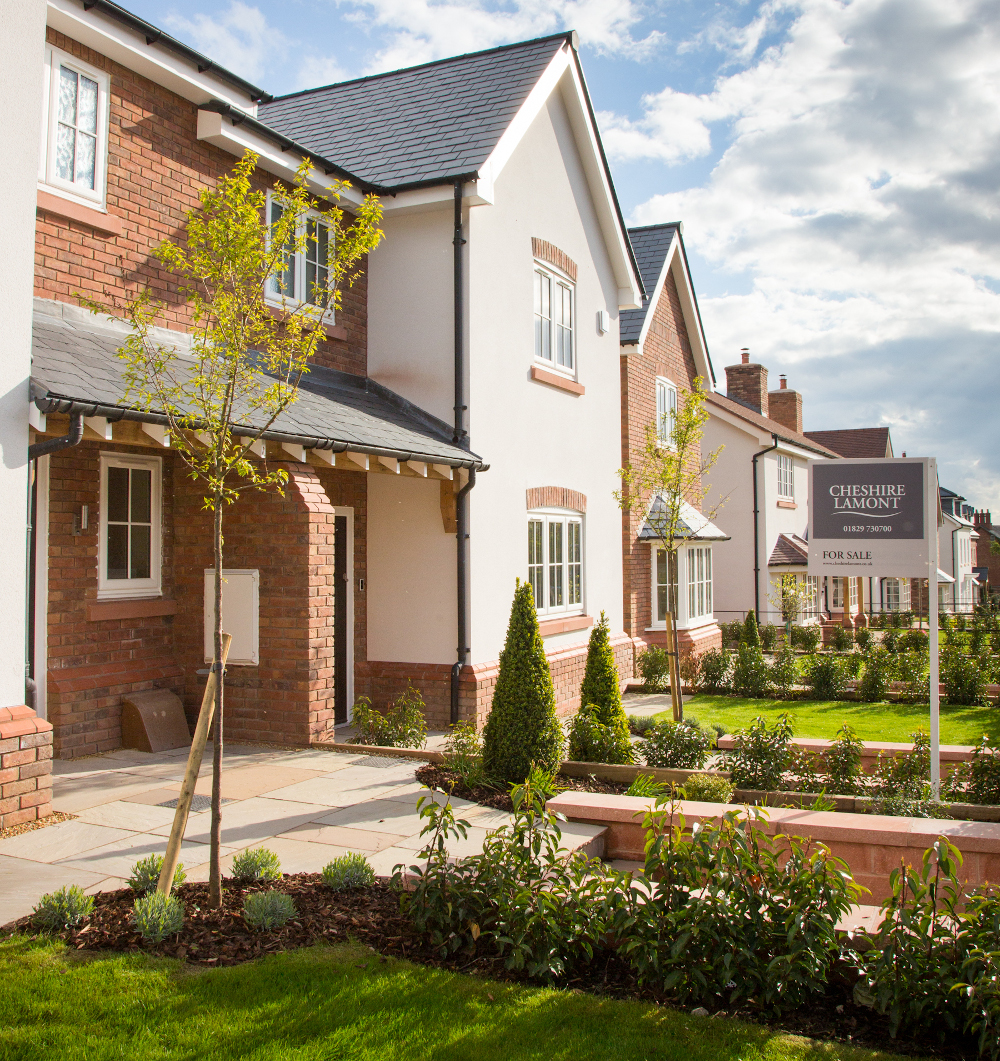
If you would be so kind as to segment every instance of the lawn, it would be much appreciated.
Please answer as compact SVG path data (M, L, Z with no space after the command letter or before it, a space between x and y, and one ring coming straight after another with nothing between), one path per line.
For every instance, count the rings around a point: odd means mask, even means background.
M719 723L730 733L749 724L760 714L771 723L781 713L788 712L792 717L795 736L833 739L842 724L848 722L860 739L906 742L919 726L929 730L929 706L925 704L879 703L874 704L851 701L797 701L761 700L723 696L696 695L685 703L685 715L697 719L704 727ZM1000 739L1000 706L978 707L942 705L940 712L941 742L947 744L974 745L986 734L995 742ZM667 711L657 715L657 719L669 719L672 715Z
M360 946L311 947L224 969L193 971L180 962L139 955L82 958L56 944L16 939L0 943L0 1057L5 1061L96 1061L125 1058L135 1061L259 1059L270 1061L395 1061L436 1059L489 1061L663 1059L701 1061L887 1061L897 1055L805 1040L727 1019L699 1018L646 1004L602 999L580 993L499 984L394 960L382 961Z

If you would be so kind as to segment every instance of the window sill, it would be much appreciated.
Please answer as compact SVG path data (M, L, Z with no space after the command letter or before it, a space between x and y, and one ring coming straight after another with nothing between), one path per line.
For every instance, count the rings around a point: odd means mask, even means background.
M584 615L578 615L562 618L557 618L539 621L539 629L542 637L543 637L585 629L593 626L594 620L592 616Z
M797 509L798 506L796 502L792 500L787 500L779 499L777 502L777 507L785 509Z
M535 381L541 382L578 396L585 394L585 388L580 384L569 378L556 373L545 370L534 364L531 369L530 378Z
M87 206L52 192L38 189L36 209L87 225L99 233L108 236L119 236L122 232L122 220L118 217L107 213L95 207Z
M87 616L88 621L95 621L139 618L170 615L177 613L177 601L161 598L144 598L140 599L128 599L108 600L88 603Z

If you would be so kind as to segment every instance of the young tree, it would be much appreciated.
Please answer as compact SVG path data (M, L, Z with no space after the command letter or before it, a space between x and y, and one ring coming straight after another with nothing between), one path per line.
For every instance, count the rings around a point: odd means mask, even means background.
M657 423L647 424L644 448L636 461L619 470L623 488L614 495L624 511L640 511L666 552L668 565L668 604L666 616L672 708L675 721L681 721L683 717L679 663L679 645L676 625L677 607L678 551L690 537L692 531L683 518L684 501L699 511L709 488L703 476L714 466L722 447L706 455L701 453L700 444L709 415L705 407L704 381L697 377L691 390L684 393L672 423L667 421L659 431ZM700 518L706 523L713 519L723 501L708 513L702 513ZM668 442L660 441L665 432Z
M213 670L218 671L214 728L210 877L210 902L218 908L222 899L219 857L221 821L221 768L223 743L222 598L225 511L246 489L282 491L287 472L252 459L253 446L297 397L298 385L323 336L322 317L340 305L343 287L357 278L361 259L379 243L381 210L377 197L366 197L349 225L335 203L347 182L333 182L319 203L307 190L310 160L303 160L291 185L273 189L271 217L265 216L267 196L254 179L257 156L249 150L231 172L201 192L199 206L188 213L186 240L161 244L153 255L179 278L179 288L192 312L192 346L185 353L155 340L152 329L161 308L150 286L115 304L115 315L132 328L121 349L128 404L167 416L171 446L204 490L204 506L213 516L215 630ZM294 257L317 245L316 258L327 257L326 273L317 266L305 300L294 300L284 281ZM107 312L107 306L81 298L93 312ZM324 210L322 225L306 218L313 210Z
M812 600L812 592L805 580L799 580L794 573L783 573L779 578L772 580L767 596L770 603L780 611L785 627L787 644L791 644L791 628L794 622L809 610Z

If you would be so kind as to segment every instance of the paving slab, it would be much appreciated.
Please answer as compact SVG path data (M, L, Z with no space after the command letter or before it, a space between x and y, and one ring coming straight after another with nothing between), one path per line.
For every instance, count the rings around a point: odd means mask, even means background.
M102 879L101 875L55 865L49 865L0 854L0 926L30 914L42 895L75 884L85 888L94 885Z
M111 803L103 804L80 812L77 821L114 828L143 832L172 824L174 816L174 809L149 804L121 801Z
M322 775L325 771L319 770L311 771L276 765L273 760L265 764L241 766L222 772L221 789L223 798L241 800L272 792ZM195 794L212 795L212 778L210 772L208 777L201 777L195 787Z
M96 779L92 776L76 777L53 786L53 809L60 812L75 813L105 803L109 803L123 798L127 795L143 792L162 784L155 778L146 779L125 773L119 772L114 774L102 775Z
M407 836L358 828L310 823L298 827L283 835L286 838L330 845L348 850L366 853L379 851L398 843Z
M223 845L238 848L263 844L271 837L286 833L297 826L313 820L322 813L322 808L313 805L263 797L252 798L227 805L223 808L221 827L221 841ZM185 836L187 840L203 843L209 843L210 810L189 817ZM152 832L165 836L169 834L170 828L166 826Z
M405 836L418 835L426 823L425 819L420 818L412 807L405 803L388 800L371 800L353 806L332 811L316 819L318 823Z
M10 855L36 863L53 863L111 843L132 835L131 831L82 822L77 820L71 820L27 832L0 842L0 854Z
M69 866L104 876L129 877L136 861L151 855L164 855L166 847L166 838L152 833L137 833L69 858L60 860L58 865ZM207 860L209 856L208 844L194 843L186 839L182 842L179 860L184 866L197 865ZM232 850L225 846L221 853L228 854Z
M155 806L177 798L181 788L181 784L177 783L162 786L123 796L121 802Z

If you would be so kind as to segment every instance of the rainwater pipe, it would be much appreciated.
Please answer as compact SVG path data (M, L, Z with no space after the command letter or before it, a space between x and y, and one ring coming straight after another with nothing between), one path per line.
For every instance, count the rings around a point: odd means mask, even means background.
M69 421L69 430L66 435L33 444L28 447L29 469L27 491L27 558L25 616L25 697L29 708L37 709L37 687L34 674L35 624L35 606L37 551L36 523L37 519L37 458L76 446L82 441L84 428L84 413L71 413Z
M753 496L754 559L754 583L755 605L755 617L759 625L760 617L759 584L760 580L759 522L758 491L757 460L761 456L778 448L778 436L772 432L773 443L770 447L754 452L752 459Z
M453 236L454 312L454 444L462 448L469 448L469 435L465 427L466 355L464 337L464 263L463 248L467 241L463 236L463 179L457 177L454 182L454 231ZM461 671L468 658L469 646L467 602L469 519L469 494L476 484L476 470L474 465L469 468L467 483L456 493L456 556L457 632L457 658L451 669L450 708L450 721L453 726L459 719L459 700Z

